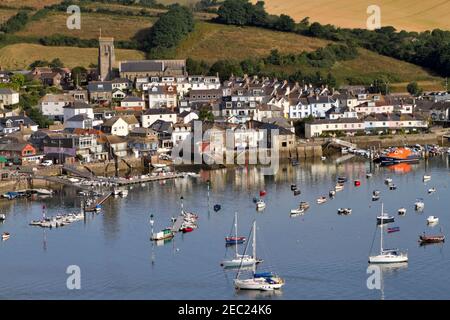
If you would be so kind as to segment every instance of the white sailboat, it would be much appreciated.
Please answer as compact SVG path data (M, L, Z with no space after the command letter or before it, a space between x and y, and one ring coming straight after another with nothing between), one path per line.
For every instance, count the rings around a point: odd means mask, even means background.
M384 249L383 246L383 232L384 224L381 224L380 227L381 232L380 241L380 254L376 255L369 256L369 263L387 264L392 263L401 263L408 262L408 256L406 252L401 252L397 249ZM383 213L383 204L382 206L382 215Z
M239 278L242 266L240 267L235 280L234 281L235 288L238 290L250 290L269 291L273 291L281 288L284 284L284 280L277 276L271 273L264 273L256 274L256 265L253 265L252 273L253 277L245 279L241 279ZM256 221L254 221L252 230L253 236L253 256L256 256Z
M222 261L221 265L225 268L247 267L254 266L262 261L256 258L256 254L255 243L253 243L253 256L246 255L242 255L238 253L238 247L239 246L235 245L235 254L234 258L230 259L226 259ZM235 216L235 227L234 225L235 232L235 236L236 240L238 238L237 225L237 213Z

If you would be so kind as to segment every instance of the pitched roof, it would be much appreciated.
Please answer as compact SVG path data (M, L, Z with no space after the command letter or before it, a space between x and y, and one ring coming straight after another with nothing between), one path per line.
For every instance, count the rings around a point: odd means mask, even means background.
M164 63L162 62L158 62L151 60L143 60L139 61L125 61L120 63L120 72L160 72L164 71Z
M122 101L123 102L141 102L145 101L141 98L136 96L129 96L125 97Z
M112 93L112 82L105 82L97 81L93 81L88 84L88 91L91 92L102 92L111 91Z
M0 94L12 94L17 93L17 92L9 88L0 88Z
M147 115L151 115L168 114L175 114L176 112L170 109L166 108L153 108L149 109L143 114Z
M82 113L83 114L79 114L72 117L66 120L67 123L69 121L74 122L74 121L79 122L89 120L93 120L89 118L86 114Z
M80 101L76 101L74 102L69 104L65 106L64 107L64 108L71 109L87 109L91 108L92 110L92 106L84 102Z

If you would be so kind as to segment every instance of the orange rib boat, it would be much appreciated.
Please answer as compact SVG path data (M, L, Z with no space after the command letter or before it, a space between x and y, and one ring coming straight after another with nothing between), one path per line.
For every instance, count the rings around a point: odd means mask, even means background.
M418 162L420 158L420 156L419 155L408 148L396 148L395 150L390 152L386 154L384 154L374 160L374 162L379 163L385 165L391 165L401 163L407 163Z

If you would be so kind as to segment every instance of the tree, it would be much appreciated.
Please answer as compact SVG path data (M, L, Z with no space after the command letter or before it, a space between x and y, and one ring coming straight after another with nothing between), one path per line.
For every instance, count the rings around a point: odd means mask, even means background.
M63 62L58 58L56 58L52 60L49 64L50 67L53 68L63 68L64 66Z
M10 82L11 80L11 84L14 88L14 89L18 91L21 88L25 85L26 79L24 75L22 74L15 74L11 77Z
M208 73L210 68L208 64L204 61L203 60L199 61L190 58L186 58L186 66L188 74L193 75L201 75L206 74Z
M30 64L30 68L33 68L31 69L38 67L47 67L49 64L49 62L45 60L38 60L34 61L34 62Z
M192 12L186 7L177 4L170 6L169 10L161 16L151 29L150 33L149 33L146 46L148 50L155 50L166 49L174 47L189 33L194 29L195 24Z
M199 120L204 121L214 121L214 116L211 111L207 108L204 107L200 109L199 114Z
M275 21L274 26L275 29L281 31L290 32L294 31L296 26L295 22L291 17L287 15L281 14L277 20Z
M419 96L422 92L423 91L419 86L417 82L413 81L414 82L410 82L407 86L407 90L411 95L415 96Z
M219 74L221 81L224 81L229 79L231 75L239 76L243 76L243 71L240 65L240 64L235 61L231 60L219 60L212 65L209 74L214 76L217 72Z
M80 66L73 68L71 72L72 80L73 80L75 85L78 86L82 83L88 80L87 79L88 72L84 67Z
M253 5L246 0L225 0L218 10L218 14L217 21L222 23L235 25L239 25L241 26L249 24L251 20L253 11Z

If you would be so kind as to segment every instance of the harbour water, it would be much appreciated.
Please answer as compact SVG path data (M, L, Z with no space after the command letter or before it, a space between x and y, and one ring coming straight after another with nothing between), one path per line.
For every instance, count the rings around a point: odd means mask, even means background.
M12 238L0 243L0 299L302 299L450 299L450 255L448 243L419 247L418 238L421 233L448 233L450 226L449 198L450 164L447 156L443 155L411 166L374 167L366 160L351 160L338 165L333 159L300 164L299 166L282 165L276 176L262 176L258 168L242 168L202 171L199 178L191 177L133 186L126 198L112 198L106 202L102 213L88 213L86 219L62 228L44 229L27 225L31 220L40 219L43 204L49 216L62 212L79 211L81 199L74 188L64 187L51 198L33 201L23 199L1 202L1 213L6 213L7 219L0 227L1 232L9 232ZM236 271L223 271L219 262L234 249L226 249L224 239L231 231L235 211L239 214L239 235L248 236L253 220L257 221L257 255L264 260L260 269L274 271L286 280L286 285L277 293L236 292L232 286ZM379 248L379 232L376 226L376 217L381 211L381 202L396 221L391 225L400 227L400 232L385 235L385 247L397 247L408 250L409 262L405 268L382 268L382 290L367 289L367 262L371 249L374 254ZM170 218L179 214L181 195L186 209L199 215L198 228L191 233L177 234L173 240L161 246L151 243L150 213L154 215L154 229L158 231L170 225ZM75 264L81 269L81 290L68 290L66 268ZM327 196L341 174L350 179L335 198L319 205L315 202L318 197ZM308 201L312 205L305 215L293 218L289 213L301 201ZM258 213L252 200L262 190L266 190L266 209ZM417 198L424 198L425 210L421 213L415 212L413 204ZM439 216L440 222L434 228L427 226L426 218L431 215ZM398 188L391 192L384 183L385 177L391 177ZM337 208L352 208L352 215L337 216ZM375 203L370 200L374 189L381 190L381 199ZM296 183L303 193L295 197L290 189L292 183ZM402 207L408 208L405 216L397 216L397 210ZM425 172L433 177L427 184L421 180ZM214 204L221 204L222 208L218 213L213 211ZM353 179L361 179L361 186L354 187ZM437 191L429 196L427 189L435 186ZM373 178L366 179L367 170L372 170ZM211 183L209 202L207 183L209 179Z

